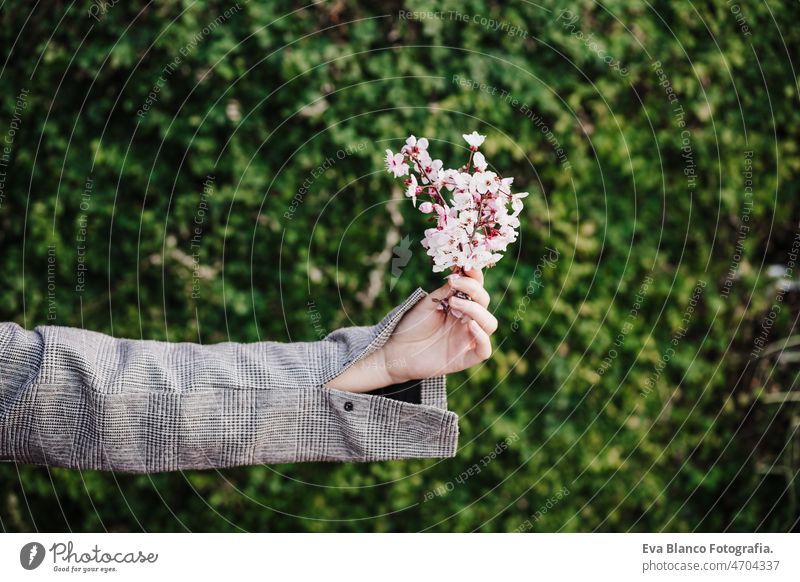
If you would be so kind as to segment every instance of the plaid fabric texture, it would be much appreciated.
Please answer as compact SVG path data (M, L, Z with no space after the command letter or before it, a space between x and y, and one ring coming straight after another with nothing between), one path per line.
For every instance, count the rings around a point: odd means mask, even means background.
M458 443L458 417L447 409L444 375L423 380L421 405L368 394L358 394L325 388L324 384L385 343L404 313L428 293L419 288L375 325L337 329L321 341L286 343L277 342L201 344L119 339L91 331L47 325L28 331L13 323L0 323L0 460L64 467L138 473L308 461L373 461L405 458L454 456Z

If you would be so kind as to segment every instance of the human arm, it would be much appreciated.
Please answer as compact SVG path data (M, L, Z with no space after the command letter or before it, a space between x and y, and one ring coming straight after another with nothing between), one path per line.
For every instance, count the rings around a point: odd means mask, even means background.
M261 342L249 344L227 343L206 345L121 339L90 331L49 325L28 331L15 324L0 324L0 460L86 469L101 469L135 473L224 467L249 464L313 461L369 461L404 458L454 456L457 447L458 417L447 409L444 374L420 379L420 404L331 388L330 382L386 345L404 315L429 294L419 288L375 325L341 328L319 342Z

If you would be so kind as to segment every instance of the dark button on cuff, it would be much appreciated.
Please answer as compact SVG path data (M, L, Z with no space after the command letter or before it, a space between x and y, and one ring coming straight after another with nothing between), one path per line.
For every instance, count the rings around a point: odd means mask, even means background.
M349 412L353 410L354 406L352 402L348 401L349 402L345 402L344 406L344 410Z

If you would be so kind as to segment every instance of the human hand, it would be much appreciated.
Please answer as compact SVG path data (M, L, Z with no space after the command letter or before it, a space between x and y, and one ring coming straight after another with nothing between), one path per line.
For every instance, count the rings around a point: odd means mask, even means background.
M488 359L492 351L490 336L495 332L498 326L497 320L487 309L490 298L483 286L483 273L479 270L469 270L459 274L450 275L446 284L431 293L405 314L382 349L382 359L387 363L386 370L393 384L431 377L464 370ZM451 309L449 315L438 309L438 302L431 300L448 298ZM455 290L466 293L472 300L449 295Z

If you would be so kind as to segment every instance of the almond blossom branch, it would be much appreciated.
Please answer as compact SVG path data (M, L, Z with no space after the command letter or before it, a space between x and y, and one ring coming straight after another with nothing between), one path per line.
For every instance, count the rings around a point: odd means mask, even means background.
M455 272L493 267L511 243L517 240L520 223L518 218L523 208L522 198L529 196L527 192L511 193L512 178L503 178L496 173L488 170L488 163L479 149L486 137L474 132L462 136L471 148L467 163L459 169L443 169L442 160L432 158L428 152L429 141L425 138L409 137L399 153L386 149L386 169L396 177L408 176L405 180L406 194L417 208L417 195L430 196L431 201L420 202L418 209L425 214L436 213L436 227L425 229L425 235L421 243L432 259L434 272L442 272L449 268ZM449 308L446 299L438 306L446 312ZM444 191L452 192L452 199L448 202L445 198Z

